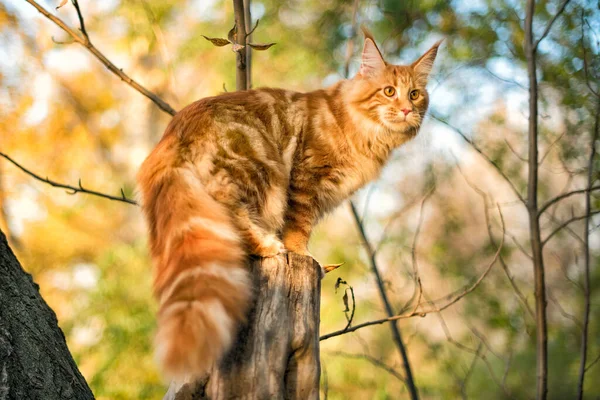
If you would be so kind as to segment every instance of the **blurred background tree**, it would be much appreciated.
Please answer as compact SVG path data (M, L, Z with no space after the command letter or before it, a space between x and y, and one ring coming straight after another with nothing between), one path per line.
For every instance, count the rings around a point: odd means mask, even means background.
M517 196L527 197L528 76L524 46L526 7L520 2L497 0L467 1L430 1L252 0L251 12L260 25L253 35L255 42L278 42L269 51L253 53L252 84L304 91L323 87L357 71L361 42L355 29L361 22L372 30L389 62L410 63L437 39L445 38L429 88L432 100L430 115L418 138L397 152L379 180L356 195L354 201L377 260L391 305L395 313L412 309L418 272L425 302L462 289L485 271L502 237L496 203L506 222L506 237L500 257L477 289L443 312L398 322L421 398L528 398L536 396L536 327L528 212ZM144 227L138 207L82 194L72 195L34 180L5 161L0 164L0 223L23 265L28 266L57 316L80 368L98 399L161 398L166 389L153 363L151 344L154 314ZM135 171L166 128L170 116L111 74L97 60L24 1L0 1L0 150L34 171L51 179L112 194L133 197ZM197 99L235 88L235 56L226 48L214 47L201 36L222 37L231 27L233 8L229 0L131 1L80 2L89 36L111 61L177 109ZM589 1L536 1L533 34L539 39L551 21L555 21L537 50L537 76L539 84L540 205L559 194L587 187L591 148L598 130L598 92L600 9ZM585 304L585 193L578 193L553 204L541 216L548 301L549 397L559 399L577 396ZM376 325L322 341L323 393L332 398L408 398L403 367L388 326ZM347 263L323 280L322 334L344 328L346 321L341 290L334 291L338 276L352 285L357 303L353 324L388 316L380 301L376 280L349 208L343 206L319 225L311 242L311 251L319 259ZM592 216L589 233L591 306L584 397L600 397L599 325L598 220ZM71 5L53 12L72 27L80 26ZM39 1L49 11L59 5L58 1ZM600 205L592 191L591 213ZM592 170L592 185L599 175Z

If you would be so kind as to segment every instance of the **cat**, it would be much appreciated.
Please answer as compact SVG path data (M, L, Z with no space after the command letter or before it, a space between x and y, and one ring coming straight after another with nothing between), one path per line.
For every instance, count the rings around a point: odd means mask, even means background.
M341 81L326 89L303 93L268 88L228 93L194 102L177 113L169 124L160 142L143 163L138 175L142 207L149 229L149 240L154 266L154 292L159 303L158 328L155 341L157 358L165 374L179 382L202 376L231 346L252 300L252 284L246 265L247 255L270 257L287 251L310 256L307 247L312 227L327 212L332 210L366 183L376 178L393 150L417 135L429 103L426 85L440 41L409 66L396 66L385 62L371 34L364 29L365 39L360 68L354 78Z

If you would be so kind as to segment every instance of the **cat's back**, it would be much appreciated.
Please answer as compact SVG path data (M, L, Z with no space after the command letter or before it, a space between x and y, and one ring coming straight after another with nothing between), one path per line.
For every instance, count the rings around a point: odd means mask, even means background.
M177 113L170 123L165 132L165 138L170 136L177 139L183 146L199 140L216 140L220 137L234 135L238 136L263 137L277 141L294 134L293 119L301 118L302 108L299 104L304 95L300 93L281 89L267 88L254 89L256 90L229 92L215 96L204 98L190 104Z
M281 89L269 88L260 88L255 90L228 92L215 96L207 97L194 102L187 106L178 113L174 119L178 119L187 120L196 118L199 119L209 118L217 122L242 122L247 118L261 118L266 114L278 114L288 112L291 105L304 95L296 92Z

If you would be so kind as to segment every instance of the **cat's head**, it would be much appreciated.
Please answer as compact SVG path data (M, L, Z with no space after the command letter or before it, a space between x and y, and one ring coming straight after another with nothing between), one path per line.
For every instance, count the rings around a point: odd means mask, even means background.
M364 27L365 41L359 73L352 80L352 89L349 94L349 103L355 112L360 115L367 125L384 127L391 131L415 135L420 127L428 107L429 99L426 89L427 81L441 41L437 43L410 65L393 65L385 62L371 34Z

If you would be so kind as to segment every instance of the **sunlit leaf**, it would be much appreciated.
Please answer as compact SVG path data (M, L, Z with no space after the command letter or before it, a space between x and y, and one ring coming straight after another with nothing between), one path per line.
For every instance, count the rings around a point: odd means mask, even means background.
M65 5L68 1L69 0L62 0L60 4L56 7L57 10Z
M248 45L252 48L259 51L263 51L268 49L277 43L259 44L249 43Z
M202 35L205 39L211 42L214 46L221 47L222 47L227 45L231 43L226 39L220 38L212 38Z
M233 27L228 33L228 38L230 42L235 43L237 40L237 26L235 23Z

